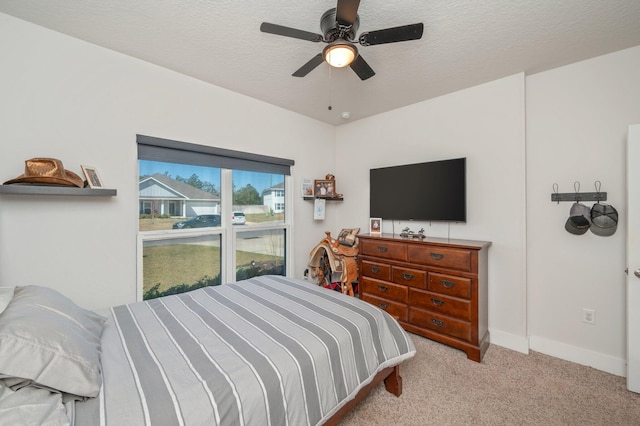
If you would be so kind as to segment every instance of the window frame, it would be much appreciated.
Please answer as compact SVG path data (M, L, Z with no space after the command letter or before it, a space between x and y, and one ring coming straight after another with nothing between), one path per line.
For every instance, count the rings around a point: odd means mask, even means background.
M284 233L285 276L292 276L294 270L293 241L292 235L294 213L293 208L294 202L292 186L291 168L294 164L293 160L284 159L187 143L151 137L138 134L138 163L137 179L139 183L139 160L179 162L180 156L172 157L170 153L184 154L183 150L188 150L188 154L201 153L197 161L201 161L201 157L210 158L218 153L223 153L225 157L215 164L198 163L182 163L220 168L220 198L222 221L219 227L172 230L148 231L140 231L139 225L137 231L137 254L136 301L142 301L144 292L143 261L144 242L154 240L166 240L174 238L195 237L211 235L220 235L221 252L220 279L222 285L236 281L236 261L237 235L245 232L283 229ZM284 222L268 223L246 227L234 227L231 221L233 206L232 168L220 166L220 164L244 165L248 167L255 167L262 160L275 162L268 163L267 170L248 169L251 171L273 173L280 173L284 171L284 197L285 211ZM157 157L150 158L145 155L141 158L141 150ZM226 162L230 157L234 161ZM236 170L247 170L241 167Z

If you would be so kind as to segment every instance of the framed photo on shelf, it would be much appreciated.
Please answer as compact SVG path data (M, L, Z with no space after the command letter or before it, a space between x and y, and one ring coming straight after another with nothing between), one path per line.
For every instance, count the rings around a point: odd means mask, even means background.
M380 218L370 218L369 233L372 234L381 234L382 228L382 219Z
M335 180L314 180L314 196L317 198L334 198L336 195L336 189Z
M313 180L309 179L303 179L302 188L301 186L302 193L302 197L313 197L314 195L314 189Z
M95 167L83 165L80 166L86 179L87 185L91 188L103 188L103 185Z

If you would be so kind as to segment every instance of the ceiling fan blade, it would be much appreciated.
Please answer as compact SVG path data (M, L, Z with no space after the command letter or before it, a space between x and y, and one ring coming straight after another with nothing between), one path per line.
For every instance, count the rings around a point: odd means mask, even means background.
M349 26L353 25L356 19L360 0L338 0L336 10L336 19L339 24Z
M319 42L323 40L323 36L322 35L306 31L292 28L270 23L263 22L260 27L260 31L267 33L300 39L315 42Z
M324 60L322 53L319 53L315 56L305 64L292 74L292 76L299 77L304 77L310 72L325 61Z
M424 26L422 22L417 24L414 24L374 31L362 33L359 38L359 43L364 46L376 45L381 44L399 42L419 39L422 38Z
M350 65L351 69L356 73L361 80L365 80L375 75L374 71L362 57L361 55L358 55Z

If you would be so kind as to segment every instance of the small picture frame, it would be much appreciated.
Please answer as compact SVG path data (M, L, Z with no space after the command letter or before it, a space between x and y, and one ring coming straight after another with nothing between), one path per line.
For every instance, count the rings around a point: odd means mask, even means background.
M382 230L382 219L380 218L370 218L369 233L372 234L381 234Z
M319 198L332 198L336 197L336 189L335 180L328 180L314 180L314 197Z
M301 186L302 193L302 197L314 197L314 187L313 180L309 179L303 179L302 188Z
M86 179L86 182L89 188L103 188L102 182L97 172L96 168L91 166L81 165L81 168Z

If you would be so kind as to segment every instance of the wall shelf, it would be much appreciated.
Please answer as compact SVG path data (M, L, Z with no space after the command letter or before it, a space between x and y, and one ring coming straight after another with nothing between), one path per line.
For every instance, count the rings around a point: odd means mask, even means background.
M117 195L117 189L95 188L85 188L58 186L34 185L0 185L0 194L25 195L45 195L68 196L97 196L108 197Z
M323 199L329 201L343 201L343 197L306 197L306 196L302 198L305 200L315 200L316 198L321 199Z

